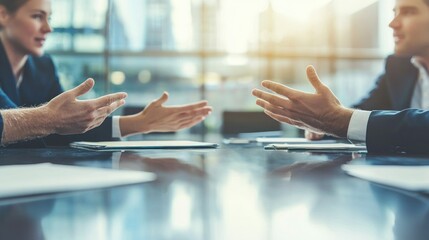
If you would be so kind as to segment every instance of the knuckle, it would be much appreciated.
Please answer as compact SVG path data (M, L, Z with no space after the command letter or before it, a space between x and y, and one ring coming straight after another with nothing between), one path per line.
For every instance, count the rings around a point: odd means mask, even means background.
M115 102L115 101L114 97L110 96L106 99L106 104L104 105L108 106Z
M93 112L91 112L91 113L87 115L87 119L86 119L88 123L88 125L93 122L96 118L96 114Z
M89 106L88 104L86 108L87 112L91 113L95 111L96 109L96 108L93 104L89 104Z

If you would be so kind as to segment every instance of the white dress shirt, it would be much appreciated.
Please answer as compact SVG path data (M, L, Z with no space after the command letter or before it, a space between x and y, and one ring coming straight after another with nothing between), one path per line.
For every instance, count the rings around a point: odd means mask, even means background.
M427 71L425 67L414 57L411 59L411 63L418 69L419 73L418 79L415 87L411 101L411 108L424 109L429 109L429 76ZM348 128L347 137L352 140L365 141L366 137L367 127L371 111L355 110L352 115Z
M112 138L121 138L122 136L119 123L120 116L113 116L112 119Z

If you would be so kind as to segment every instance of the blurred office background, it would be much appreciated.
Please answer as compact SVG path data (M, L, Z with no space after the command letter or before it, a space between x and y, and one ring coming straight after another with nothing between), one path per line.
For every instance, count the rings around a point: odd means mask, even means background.
M323 81L329 85L344 104L349 105L359 99L372 87L377 75L383 71L383 59L393 51L392 31L387 26L393 15L393 0L178 0L54 0L52 22L54 30L47 42L47 52L53 56L57 64L61 81L67 90L89 77L96 79L96 87L91 97L115 91L125 91L129 93L127 104L131 106L142 106L161 95L164 90L170 93L170 104L180 104L203 99L208 99L216 111L204 122L208 132L218 132L222 123L222 112L238 110L253 111L259 110L250 92L264 79L271 79L304 90L312 91L305 75L305 67L309 64L316 66Z

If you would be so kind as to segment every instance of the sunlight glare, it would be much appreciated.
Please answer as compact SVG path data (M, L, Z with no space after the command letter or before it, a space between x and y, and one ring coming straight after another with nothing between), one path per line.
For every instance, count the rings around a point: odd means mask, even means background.
M301 21L306 22L311 18L313 12L333 1L331 0L302 0L298 1L292 0L273 0L272 2L274 10L279 13L287 17L293 18L293 19Z

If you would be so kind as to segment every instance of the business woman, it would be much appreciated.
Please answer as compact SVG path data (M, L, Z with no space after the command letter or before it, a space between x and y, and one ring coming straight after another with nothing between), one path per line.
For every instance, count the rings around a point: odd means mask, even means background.
M56 71L55 66L50 57L44 54L43 46L52 29L48 21L52 11L50 0L0 0L0 87L4 94L0 94L0 108L13 108L39 105L48 101L63 92ZM168 100L168 94L164 92L160 98L152 102L141 112L130 116L112 117L108 118L98 127L84 134L64 136L54 135L49 136L36 142L28 142L24 146L39 147L49 145L65 145L73 141L84 140L99 141L141 133L174 131L190 127L202 121L213 109L204 101L181 106L175 106L167 107L162 105Z

